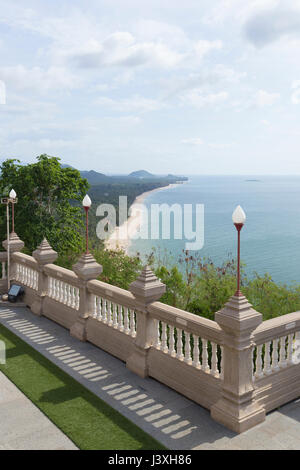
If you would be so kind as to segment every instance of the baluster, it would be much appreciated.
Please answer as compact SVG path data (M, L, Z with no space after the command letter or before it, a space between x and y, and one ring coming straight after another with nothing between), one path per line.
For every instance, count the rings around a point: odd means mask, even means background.
M272 345L273 343L272 360L272 371L275 371L279 369L278 362L278 347L279 339L277 338L273 340Z
M297 331L295 334L295 342L293 356L293 363L294 363L298 364L300 361L300 331Z
M288 335L288 341L287 358L287 365L291 365L293 362L292 358L293 354L293 341L294 335L293 333Z
M66 302L66 283L64 282L62 282L62 302L65 306Z
M123 332L124 331L123 316L123 306L119 304L117 305L118 309L118 313L117 317L118 327L119 331Z
M103 320L102 315L102 303L103 301L101 297L97 296L95 296L96 298L96 319L100 321L102 321Z
M108 313L107 304L107 300L103 298L102 301L102 314L103 322L107 324L108 320Z
M128 307L124 307L124 328L125 334L129 334L130 333L129 322L129 311Z
M223 381L224 377L224 347L222 346L220 346L221 351L221 355L220 370L220 377Z
M176 355L175 345L174 330L174 326L170 326L169 329L169 354L173 357L177 356Z
M183 348L182 333L182 329L177 328L177 359L178 359L182 361L184 360Z
M56 298L57 301L60 301L60 281L58 280L56 280L56 285L57 289Z
M67 306L70 306L71 304L71 300L70 285L68 284L66 284L66 302Z
M79 308L80 298L79 293L79 289L77 288L75 288L75 309L78 310Z
M76 307L75 289L76 288L70 285L70 291L71 301L71 305L72 309L75 309Z
M108 324L110 327L113 323L112 316L112 305L111 301L108 300L107 303L107 314Z
M202 370L203 370L208 373L209 371L210 373L210 369L208 361L208 346L207 341L206 339L202 339Z
M167 336L167 324L164 322L162 322L162 338L161 349L164 353L168 353Z
M130 333L132 337L134 337L136 336L135 319L135 314L134 309L130 309Z
M262 367L263 363L262 362L262 349L263 345L261 344L257 346L256 351L256 364L255 378L259 378L263 376L263 372Z
M199 338L197 335L193 334L193 360L192 364L195 368L200 369L201 367L200 361L199 358Z
M91 297L92 314L92 318L96 319L97 317L97 298L93 293Z
M16 280L18 280L19 282L20 278L20 266L17 262L16 267Z
M192 364L191 350L190 341L190 336L191 336L189 332L184 331L185 343L185 362L190 365Z
M270 350L271 342L269 341L265 343L265 349L264 362L264 366L263 370L264 374L269 375L272 373L271 364L271 357Z
M161 349L160 332L160 323L158 319L155 319L155 340L154 344L155 348L159 350Z
M217 349L217 344L211 342L212 348L212 352L211 367L212 376L217 377L219 376L218 366Z
M279 367L283 368L287 366L286 355L286 340L287 338L288 337L284 336L280 338L280 353L279 357L280 357L279 363Z
M60 303L63 303L63 285L62 281L59 281L59 299L58 299Z
M52 297L52 279L49 275L48 280L48 295L51 299Z
M118 318L117 309L117 305L116 303L112 303L113 313L113 326L114 328L118 328Z

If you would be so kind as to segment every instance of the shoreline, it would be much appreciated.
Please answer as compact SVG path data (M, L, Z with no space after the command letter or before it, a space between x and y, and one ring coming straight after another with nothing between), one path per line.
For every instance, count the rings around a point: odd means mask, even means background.
M131 244L133 235L137 232L141 225L143 220L143 212L136 207L135 213L131 214L125 222L120 226L116 227L109 237L104 243L106 250L113 250L122 249L128 256L128 251ZM146 198L152 193L169 189L176 186L182 183L170 183L168 185L153 189L145 192L137 196L133 203L128 210L128 214L133 212L132 211L135 207L143 203Z

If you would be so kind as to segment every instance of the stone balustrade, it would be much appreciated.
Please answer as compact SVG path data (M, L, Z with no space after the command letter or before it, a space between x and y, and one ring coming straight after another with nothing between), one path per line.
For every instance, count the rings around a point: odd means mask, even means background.
M102 269L90 254L84 254L71 270L54 265L57 255L45 239L31 257L16 250L24 247L20 239L14 234L15 249L10 253L11 261L10 280L25 287L24 300L34 314L45 316L70 330L71 335L82 341L88 341L124 361L130 370L142 377L151 377L165 384L210 410L212 418L234 431L241 432L263 421L267 412L299 396L300 392L300 311L262 322L262 315L255 311L244 296L232 296L222 310L215 314L215 322L159 302L160 297L165 291L165 286L155 276L149 267L145 267L136 281L132 283L128 291L97 280ZM0 282L1 292L5 292L7 253L1 251L2 275Z

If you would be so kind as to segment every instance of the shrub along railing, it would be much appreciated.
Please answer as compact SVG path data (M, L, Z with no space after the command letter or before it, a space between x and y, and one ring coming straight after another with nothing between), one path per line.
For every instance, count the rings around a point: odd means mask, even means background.
M161 303L159 299L165 291L165 287L146 266L136 281L132 283L128 291L97 280L102 269L90 254L84 254L73 267L73 271L54 265L57 255L45 239L31 257L20 252L23 244L14 233L10 242L10 280L25 287L24 301L36 315L43 315L69 329L72 336L82 341L88 341L126 362L126 366L141 377L153 377L210 410L212 418L238 433L264 421L266 412L300 396L300 311L262 322L262 315L254 310L243 295L232 296L223 309L216 313L213 321ZM0 283L1 293L6 290L5 267L7 252L1 252L2 276ZM7 248L7 240L2 245Z

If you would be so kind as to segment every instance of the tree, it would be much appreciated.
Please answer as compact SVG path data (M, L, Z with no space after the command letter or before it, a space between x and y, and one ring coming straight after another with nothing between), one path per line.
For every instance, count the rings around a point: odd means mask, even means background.
M77 202L82 200L89 186L87 180L82 178L79 171L70 167L63 168L60 163L60 159L43 154L37 157L37 163L21 165L19 160L13 159L7 159L0 167L1 174L0 179L0 191L2 196L7 196L12 188L17 192L18 202L15 209L15 230L25 243L25 248L32 252L45 236L51 245L58 253L79 252L83 245L83 219L82 210ZM2 240L6 238L6 225L4 207L1 207L0 235Z

